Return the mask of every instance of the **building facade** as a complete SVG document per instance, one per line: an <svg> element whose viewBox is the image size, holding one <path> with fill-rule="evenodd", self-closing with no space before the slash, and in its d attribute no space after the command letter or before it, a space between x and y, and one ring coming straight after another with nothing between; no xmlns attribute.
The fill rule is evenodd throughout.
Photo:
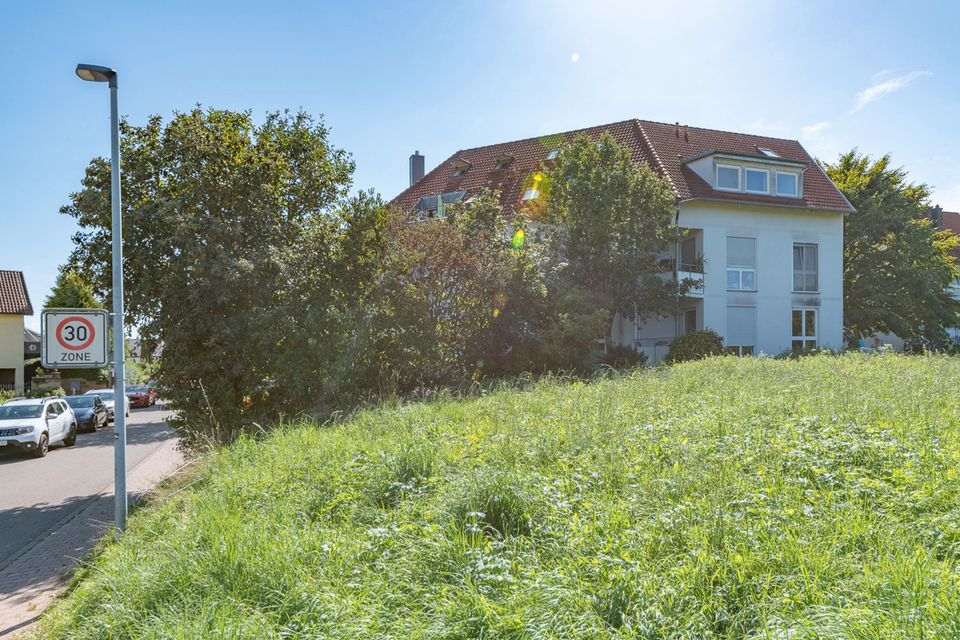
<svg viewBox="0 0 960 640"><path fill-rule="evenodd" d="M643 351L653 363L664 357L672 340L695 329L713 329L723 337L727 350L741 355L774 354L793 349L843 348L843 218L856 212L798 141L639 120L628 120L602 126L459 151L424 176L420 152L411 157L411 185L390 203L425 217L442 213L444 206L463 200L486 188L500 192L504 210L509 213L540 195L530 185L530 175L550 166L563 144L583 135L595 138L606 132L630 152L633 162L646 164L668 180L677 196L677 242L663 262L667 267L663 275L695 285L677 299L676 314L642 321L618 316L611 327L610 342Z"/></svg>
<svg viewBox="0 0 960 640"><path fill-rule="evenodd" d="M24 352L25 348L24 316L34 315L22 272L16 271L0 270L0 389L23 392L25 385L24 366L25 356Z"/></svg>

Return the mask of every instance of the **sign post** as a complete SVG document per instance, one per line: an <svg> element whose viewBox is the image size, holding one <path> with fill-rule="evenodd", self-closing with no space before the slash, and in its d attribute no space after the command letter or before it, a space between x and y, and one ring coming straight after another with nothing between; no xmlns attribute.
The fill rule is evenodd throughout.
<svg viewBox="0 0 960 640"><path fill-rule="evenodd" d="M111 143L111 233L112 255L112 317L114 357L114 390L115 402L123 406L125 395L124 350L124 326L121 191L120 141L118 106L118 76L116 70L101 65L78 64L75 73L81 80L108 84L110 95ZM128 508L126 489L126 427L125 410L116 411L115 403L114 422L114 462L115 536L117 540L126 527Z"/></svg>

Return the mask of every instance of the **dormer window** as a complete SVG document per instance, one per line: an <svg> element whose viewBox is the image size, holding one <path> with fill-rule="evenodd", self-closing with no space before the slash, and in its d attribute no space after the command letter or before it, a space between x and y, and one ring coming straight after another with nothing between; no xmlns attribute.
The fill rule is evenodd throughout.
<svg viewBox="0 0 960 640"><path fill-rule="evenodd" d="M452 163L454 168L452 175L454 177L459 177L465 175L473 165L470 162L460 159Z"/></svg>
<svg viewBox="0 0 960 640"><path fill-rule="evenodd" d="M506 156L501 156L496 159L496 163L494 167L495 171L503 170L509 167L512 163L514 159L512 156L508 156L504 155Z"/></svg>
<svg viewBox="0 0 960 640"><path fill-rule="evenodd" d="M551 149L547 155L546 160L554 160L558 157L559 149L555 148Z"/></svg>
<svg viewBox="0 0 960 640"><path fill-rule="evenodd" d="M741 172L739 167L730 165L718 165L716 169L716 186L717 190L736 191L741 191L740 180L740 176Z"/></svg>
<svg viewBox="0 0 960 640"><path fill-rule="evenodd" d="M790 172L777 172L776 177L776 195L788 197L799 197L799 178L798 174Z"/></svg>
<svg viewBox="0 0 960 640"><path fill-rule="evenodd" d="M769 173L767 170L750 168L745 168L745 191L748 193L765 194L769 194Z"/></svg>

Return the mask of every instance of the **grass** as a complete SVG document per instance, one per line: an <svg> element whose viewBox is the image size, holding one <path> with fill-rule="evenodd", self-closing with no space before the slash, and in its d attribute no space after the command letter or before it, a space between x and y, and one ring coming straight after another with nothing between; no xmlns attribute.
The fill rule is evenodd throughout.
<svg viewBox="0 0 960 640"><path fill-rule="evenodd" d="M243 440L207 459L189 486L137 514L122 544L107 544L44 621L40 636L55 638L720 638L958 638L960 625L960 360L949 357L816 356L795 361L719 358L587 384L546 382L526 391L505 390L467 401L445 400L366 411L333 428L291 424L260 440Z"/></svg>

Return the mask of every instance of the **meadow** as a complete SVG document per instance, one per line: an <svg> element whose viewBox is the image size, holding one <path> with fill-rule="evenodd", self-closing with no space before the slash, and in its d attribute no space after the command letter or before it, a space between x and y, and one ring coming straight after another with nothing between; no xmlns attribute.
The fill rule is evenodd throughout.
<svg viewBox="0 0 960 640"><path fill-rule="evenodd" d="M447 398L364 410L336 424L290 423L208 455L189 476L135 515L121 543L106 543L75 577L69 592L42 621L39 637L168 639L227 638L531 638L960 638L960 358L849 354L790 360L724 357L670 367L644 369L588 382L553 379L465 399Z"/></svg>

